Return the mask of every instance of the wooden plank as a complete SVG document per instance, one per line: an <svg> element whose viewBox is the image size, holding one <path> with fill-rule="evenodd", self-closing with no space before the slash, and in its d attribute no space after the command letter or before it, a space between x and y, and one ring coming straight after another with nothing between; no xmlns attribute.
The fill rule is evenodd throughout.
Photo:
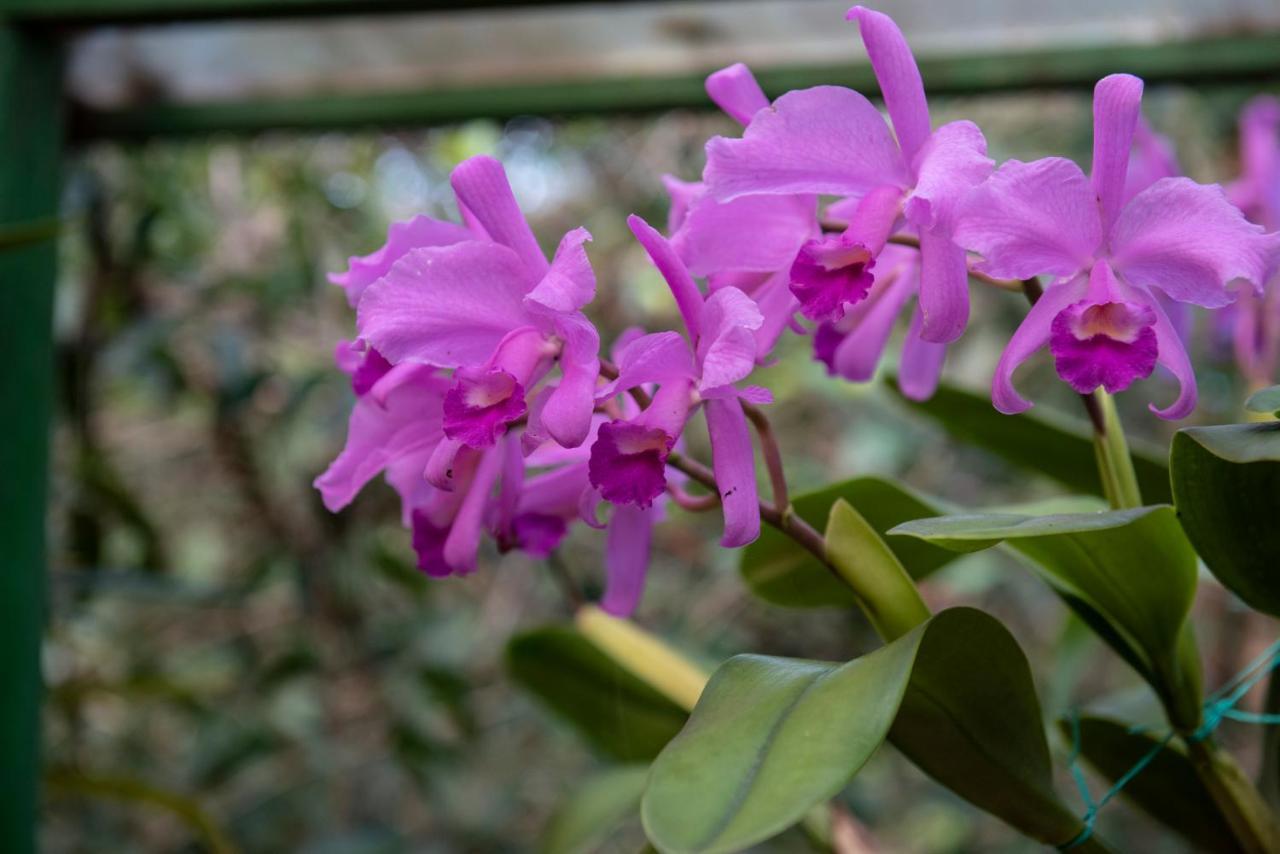
<svg viewBox="0 0 1280 854"><path fill-rule="evenodd" d="M30 25L46 25L68 28L122 24L140 24L176 21L199 21L270 18L296 18L347 15L366 15L400 12L464 12L482 9L572 5L593 0L412 0L0 0L0 15L16 23Z"/></svg>
<svg viewBox="0 0 1280 854"><path fill-rule="evenodd" d="M704 73L660 77L604 78L520 85L452 88L423 91L334 94L263 100L176 104L156 103L118 110L74 109L70 132L74 140L129 139L228 132L249 133L270 129L315 130L368 126L386 127L431 125L485 117L499 119L520 115L562 115L643 112L679 108L711 108L703 87ZM1103 47L922 59L921 70L931 94L957 94L1042 88L1091 87L1100 75L1120 70L1135 73L1151 82L1221 83L1280 79L1280 33L1261 36L1222 38L1147 46L1112 45ZM867 65L815 65L789 68L756 69L763 86L772 96L789 89L828 83L850 86L871 94L877 90Z"/></svg>
<svg viewBox="0 0 1280 854"><path fill-rule="evenodd" d="M5 420L0 437L0 850L22 854L35 850L39 772L41 677L40 654L45 608L45 547L47 476L53 378L52 321L55 245L51 236L42 241L29 240L0 251L0 412ZM61 147L60 50L47 39L0 24L0 227L46 221L57 214Z"/></svg>

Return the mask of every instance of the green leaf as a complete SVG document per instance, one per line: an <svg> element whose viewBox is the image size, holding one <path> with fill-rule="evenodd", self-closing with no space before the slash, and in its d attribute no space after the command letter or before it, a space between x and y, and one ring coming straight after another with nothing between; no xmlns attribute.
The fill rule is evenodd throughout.
<svg viewBox="0 0 1280 854"><path fill-rule="evenodd" d="M843 665L750 655L732 658L716 671L682 733L654 761L641 813L650 840L664 852L734 852L777 834L802 818L809 809L840 792L889 734L912 759L963 796L1009 820L1031 837L1058 845L1074 837L1082 825L1053 795L1050 759L1028 665L1018 645L998 621L977 609L959 608L946 610L885 647Z"/></svg>
<svg viewBox="0 0 1280 854"><path fill-rule="evenodd" d="M825 551L832 564L857 595L859 604L879 635L887 641L895 640L929 619L930 613L915 584L879 533L847 502L841 499L832 507L825 533Z"/></svg>
<svg viewBox="0 0 1280 854"><path fill-rule="evenodd" d="M1153 818L1179 833L1200 850L1228 853L1239 851L1233 832L1214 805L1213 797L1201 781L1190 761L1176 744L1170 743L1157 753L1147 766L1127 783L1122 794ZM1160 741L1151 734L1131 730L1125 723L1102 717L1081 717L1078 722L1081 755L1102 775L1112 783L1128 772L1155 748ZM1060 723L1067 739L1073 738L1073 724L1068 720Z"/></svg>
<svg viewBox="0 0 1280 854"><path fill-rule="evenodd" d="M742 576L752 592L765 601L782 606L804 608L831 606L852 607L858 603L851 590L792 540L772 528L765 528L758 539L743 550L739 565ZM847 501L881 534L903 521L938 515L943 510L938 500L924 497L893 481L875 477L861 477L830 485L820 490L796 496L793 501L795 512L817 530L823 530L831 508L839 498ZM956 558L952 553L923 542L903 539L889 545L915 580L923 579Z"/></svg>
<svg viewBox="0 0 1280 854"><path fill-rule="evenodd" d="M1280 422L1183 429L1175 435L1171 457L1173 488L1178 512L1183 528L1210 571L1228 588L1255 609L1280 617L1280 527L1277 523L1280 500Z"/></svg>
<svg viewBox="0 0 1280 854"><path fill-rule="evenodd" d="M1179 527L1173 508L1164 505L1109 512L1031 516L1008 513L959 515L907 522L889 533L912 536L961 552L977 551L1002 542L1029 560L1031 565L1093 629L1149 680L1184 725L1195 726L1199 719L1199 665L1186 621L1196 587L1196 556Z"/></svg>
<svg viewBox="0 0 1280 854"><path fill-rule="evenodd" d="M1273 414L1280 419L1280 384L1256 391L1246 400L1245 407L1248 411L1264 414Z"/></svg>
<svg viewBox="0 0 1280 854"><path fill-rule="evenodd" d="M555 712L578 729L593 746L612 757L624 761L651 760L682 727L688 714L653 688L614 662L611 658L573 629L553 625L514 636L507 646L507 667L511 676Z"/></svg>
<svg viewBox="0 0 1280 854"><path fill-rule="evenodd" d="M588 854L600 850L602 844L609 840L617 827L628 817L637 815L648 776L648 766L634 765L607 769L588 777L556 811L552 818L542 845L543 854Z"/></svg>
<svg viewBox="0 0 1280 854"><path fill-rule="evenodd" d="M986 449L1018 467L1044 474L1076 492L1104 495L1097 469L1092 433L1085 422L1065 417L1038 406L1034 412L1008 416L995 410L988 395L975 393L942 384L930 400L919 403L898 395L907 406L936 420L956 439ZM1131 453L1137 478L1144 500L1150 503L1164 503L1171 500L1168 468L1160 451L1131 444Z"/></svg>

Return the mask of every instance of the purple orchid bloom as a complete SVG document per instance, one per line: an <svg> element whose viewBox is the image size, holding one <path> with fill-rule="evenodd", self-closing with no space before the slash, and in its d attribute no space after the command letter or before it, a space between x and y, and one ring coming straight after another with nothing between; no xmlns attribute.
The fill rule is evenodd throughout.
<svg viewBox="0 0 1280 854"><path fill-rule="evenodd" d="M356 311L359 337L391 364L426 364L455 371L443 404L443 437L427 467L428 480L440 489L454 489L454 463L462 449L493 448L506 429L526 415L535 389L558 361L561 376L540 403L540 424L552 438L565 447L580 446L589 433L598 369L599 334L581 311L594 294L594 277L582 244L591 236L581 227L566 234L549 265L517 205L500 162L487 157L474 157L459 165L451 176L452 186L470 221L470 239L408 247L407 239L396 244L398 258L379 258L380 265L390 262L383 276L363 288Z"/></svg>
<svg viewBox="0 0 1280 854"><path fill-rule="evenodd" d="M647 507L666 490L666 460L696 407L704 406L712 447L713 464L726 520L722 546L737 547L750 543L759 536L760 518L751 439L741 399L764 403L771 399L767 391L756 387L738 388L736 384L747 378L756 365L756 332L764 321L757 305L737 287L725 286L705 298L670 243L642 219L633 215L627 222L671 289L687 332L687 339L672 331L645 335L630 342L619 354L619 377L600 391L602 400L647 383L659 386L647 408L633 417L603 423L591 451L589 480L601 497L615 504Z"/></svg>
<svg viewBox="0 0 1280 854"><path fill-rule="evenodd" d="M694 276L706 277L711 292L730 285L750 295L760 308L765 321L756 332L758 360L764 361L801 306L791 290L790 269L804 243L821 235L817 215L817 197L813 194L743 196L724 203L708 193L705 183L687 183L666 175L663 180L672 200L668 225L672 246ZM755 114L771 105L748 67L739 63L710 74L705 85L710 98L729 116L745 127Z"/></svg>
<svg viewBox="0 0 1280 854"><path fill-rule="evenodd" d="M1053 279L1013 336L996 367L992 396L997 409L1010 415L1031 407L1012 387L1013 370L1032 354L1048 344L1061 377L1081 394L1102 387L1114 393L1151 374L1156 364L1165 365L1180 382L1180 395L1170 407L1152 410L1169 420L1185 417L1196 405L1195 378L1186 350L1151 289L1175 300L1216 309L1232 301L1226 285L1237 277L1260 283L1277 243L1250 223L1227 200L1220 187L1199 185L1186 178L1163 178L1124 202L1126 174L1141 101L1143 82L1129 74L1104 77L1096 86L1094 101L1094 154L1091 180L1072 161L1052 157L1029 163L1009 161L968 195L955 216L955 240L985 256L981 269L996 277L1024 279L1045 274Z"/></svg>
<svg viewBox="0 0 1280 854"><path fill-rule="evenodd" d="M366 483L385 470L387 479L402 497L402 520L412 531L419 568L431 576L466 574L475 568L483 507L496 475L490 452L469 450L456 464L458 481L464 488L451 493L440 490L423 481L422 473L433 451L443 439L443 401L451 382L436 369L425 366L410 366L380 397L370 393L359 396L351 415L345 448L315 483L328 510L336 512L349 504Z"/></svg>
<svg viewBox="0 0 1280 854"><path fill-rule="evenodd" d="M1249 219L1269 230L1280 230L1280 98L1261 96L1250 101L1241 113L1240 144L1241 177L1228 190L1229 197ZM1273 271L1260 295L1245 289L1231 311L1232 336L1237 364L1251 387L1261 388L1274 381L1280 368L1280 272Z"/></svg>
<svg viewBox="0 0 1280 854"><path fill-rule="evenodd" d="M857 6L847 15L857 21L897 137L864 95L842 87L822 86L788 93L754 114L741 139L714 138L708 143L705 179L711 195L720 202L761 195L831 194L847 198L831 207L828 213L849 223L842 234L809 237L801 247L789 271L791 289L809 320L837 324L851 306L867 298L875 285L877 257L892 234L914 231L920 242L918 321L912 322L922 341L943 344L961 336L968 320L967 259L951 238L953 212L962 195L989 175L992 167L981 131L970 122L953 122L933 130L918 68L902 33L888 16Z"/></svg>
<svg viewBox="0 0 1280 854"><path fill-rule="evenodd" d="M558 547L579 515L583 493L590 489L587 469L591 443L604 417L596 415L588 441L571 450L549 441L524 454L523 437L509 432L494 448L460 450L454 462L455 489L449 492L432 486L422 477L425 466L444 437L444 404L452 382L439 369L405 363L393 385L383 384L380 394L369 392L358 396L349 424L346 447L315 483L327 508L335 513L348 505L365 485L381 472L401 498L402 522L410 531L419 569L433 577L470 574L476 569L479 544L485 531L491 532L501 552L516 549L543 559ZM661 518L661 504L646 509L617 507L608 525L606 552L607 585L602 607L620 617L631 613L638 601L648 562L652 526Z"/></svg>

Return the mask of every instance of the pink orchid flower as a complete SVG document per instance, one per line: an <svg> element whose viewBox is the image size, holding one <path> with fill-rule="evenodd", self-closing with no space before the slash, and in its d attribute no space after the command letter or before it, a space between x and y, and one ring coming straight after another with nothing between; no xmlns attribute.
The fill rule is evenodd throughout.
<svg viewBox="0 0 1280 854"><path fill-rule="evenodd" d="M632 215L628 225L670 287L687 330L687 339L674 332L655 333L632 340L619 354L619 377L600 391L601 400L649 383L659 386L648 407L633 417L603 423L591 451L589 471L591 484L604 499L618 505L648 506L666 490L666 460L696 407L704 406L712 448L713 465L726 519L722 545L735 548L754 541L759 536L760 518L751 439L741 399L764 403L771 399L767 391L756 387L739 388L735 385L749 376L756 363L756 332L764 321L757 305L738 288L725 286L705 299L671 244L641 218Z"/></svg>
<svg viewBox="0 0 1280 854"><path fill-rule="evenodd" d="M735 286L753 298L765 319L755 334L759 361L765 360L801 305L791 292L790 268L803 244L821 234L817 217L817 199L814 194L742 196L723 203L707 192L706 183L686 183L668 175L663 179L671 199L668 229L672 246L693 275L706 278L711 292L725 286ZM729 116L745 127L756 113L769 107L769 101L749 69L740 63L710 74L705 84L709 97Z"/></svg>
<svg viewBox="0 0 1280 854"><path fill-rule="evenodd" d="M1240 156L1242 175L1228 190L1229 197L1250 220L1270 230L1280 229L1280 98L1261 96L1250 101L1242 112L1240 122ZM1231 313L1232 335L1236 360L1242 373L1252 387L1263 387L1276 380L1280 365L1280 275L1273 271L1260 295L1244 289Z"/></svg>
<svg viewBox="0 0 1280 854"><path fill-rule="evenodd" d="M540 406L540 424L553 439L568 448L582 444L590 428L598 366L599 334L581 311L594 295L594 277L582 244L591 236L582 228L567 233L549 264L516 203L501 164L489 157L473 157L456 167L450 179L461 207L472 221L469 239L405 248L378 279L363 288L356 311L359 337L391 364L425 364L453 370L453 382L444 399L443 439L427 466L427 479L440 489L454 489L454 462L462 448L492 448L506 429L527 414L534 388L558 362L561 375Z"/></svg>
<svg viewBox="0 0 1280 854"><path fill-rule="evenodd" d="M963 193L987 177L992 168L981 131L970 122L955 122L932 129L919 69L901 32L888 16L856 6L847 15L857 21L896 134L896 139L875 107L861 93L829 85L787 93L754 114L741 139L713 138L708 144L705 178L710 194L722 203L753 195L831 194L847 198L828 212L849 224L843 233L809 238L801 247L790 269L791 289L808 319L834 324L872 291L877 259L891 235L913 231L920 241L918 332L923 341L944 344L960 337L969 318L966 255L951 239L952 214Z"/></svg>
<svg viewBox="0 0 1280 854"><path fill-rule="evenodd" d="M1082 394L1100 386L1114 393L1151 374L1157 362L1170 370L1181 384L1178 398L1166 409L1151 408L1164 419L1184 418L1196 405L1195 377L1184 346L1151 289L1175 300L1216 309L1232 301L1226 285L1236 277L1259 283L1276 247L1274 236L1265 236L1228 202L1220 187L1199 185L1186 178L1163 178L1124 202L1126 174L1141 102L1142 80L1119 73L1100 80L1094 92L1094 165L1090 179L1069 159L1048 158L1029 163L1009 161L966 197L955 218L955 240L985 256L982 269L993 276L1022 279L1044 275L1053 279L1011 339L996 367L992 395L996 408L1008 414L1031 407L1012 387L1013 370L1033 353L1048 344L1061 378Z"/></svg>
<svg viewBox="0 0 1280 854"><path fill-rule="evenodd" d="M349 504L363 487L382 471L401 497L403 523L412 530L419 568L430 575L466 574L475 568L484 505L497 474L489 452L468 450L456 463L459 489L449 493L427 484L421 474L443 437L443 401L451 382L436 369L425 366L413 366L383 395L366 394L358 396L349 421L346 447L315 482L327 509L336 512Z"/></svg>
<svg viewBox="0 0 1280 854"><path fill-rule="evenodd" d="M336 512L348 505L363 487L381 472L401 498L402 522L410 531L419 569L433 577L468 574L476 570L479 545L485 531L491 533L501 552L516 549L543 559L559 546L579 514L582 494L590 488L587 471L590 445L603 418L596 416L587 442L571 450L549 441L525 454L523 437L511 431L491 449L461 448L454 462L455 489L439 490L424 479L423 470L443 438L444 402L452 381L438 369L407 364L395 384L378 393L359 394L350 419L346 447L315 483L328 510ZM648 509L619 508L610 521L606 538L606 567L608 581L602 607L619 616L629 615L638 602L648 561L652 526L662 517L660 504Z"/></svg>
<svg viewBox="0 0 1280 854"><path fill-rule="evenodd" d="M466 226L421 217L390 227L387 244L372 255L350 259L348 272L331 278L357 307L359 338L339 344L335 356L357 395L344 450L315 482L329 510L344 508L365 484L382 471L401 497L403 523L412 530L419 567L430 575L467 574L475 569L481 535L488 529L503 550L514 548L544 556L564 538L587 483L588 444L601 419L593 416L599 338L580 310L594 293L594 278L581 244L590 237L581 228L567 234L549 265L517 207L501 165L489 158L473 158L460 165L451 177ZM561 369L556 381L546 379L557 362ZM523 417L525 429L508 429Z"/></svg>

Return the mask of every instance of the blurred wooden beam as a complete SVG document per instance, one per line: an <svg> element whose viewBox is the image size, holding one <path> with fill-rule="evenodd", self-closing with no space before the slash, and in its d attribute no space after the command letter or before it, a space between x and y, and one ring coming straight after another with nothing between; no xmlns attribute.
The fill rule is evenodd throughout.
<svg viewBox="0 0 1280 854"><path fill-rule="evenodd" d="M75 28L109 25L127 25L181 21L206 21L265 18L297 18L346 15L366 15L400 12L464 12L487 9L576 5L592 0L450 0L0 0L0 15L19 25L33 25Z"/></svg>
<svg viewBox="0 0 1280 854"><path fill-rule="evenodd" d="M311 131L340 128L425 126L481 118L504 119L519 115L554 116L651 112L675 108L712 108L703 88L704 73L649 77L581 79L518 85L425 89L420 91L325 94L292 98L196 103L149 103L117 110L74 108L69 132L74 140L126 139L207 134L215 132L250 133L272 129ZM921 59L921 70L930 94L964 94L1014 90L1091 87L1105 73L1127 71L1153 82L1220 83L1280 80L1280 33L1257 36L1219 38L1145 46L1120 45L973 56ZM817 65L755 70L769 94L826 83L850 86L871 94L877 87L867 65Z"/></svg>

